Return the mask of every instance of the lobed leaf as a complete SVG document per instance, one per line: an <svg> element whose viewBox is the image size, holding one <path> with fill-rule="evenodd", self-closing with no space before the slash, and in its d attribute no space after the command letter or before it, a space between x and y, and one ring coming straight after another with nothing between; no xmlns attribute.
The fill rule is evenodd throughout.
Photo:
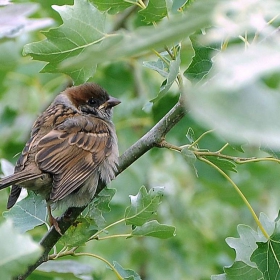
<svg viewBox="0 0 280 280"><path fill-rule="evenodd" d="M224 268L225 274L217 275L211 277L212 280L228 279L230 280L245 279L278 279L277 276L279 273L279 263L280 249L279 242L280 235L278 232L278 222L271 222L265 214L261 213L259 219L266 232L271 236L268 242L261 232L262 231L257 232L245 225L238 225L237 229L240 236L239 238L228 237L226 241L230 247L235 249L236 253L236 258L233 265Z"/></svg>
<svg viewBox="0 0 280 280"><path fill-rule="evenodd" d="M162 187L152 188L148 193L144 186L142 186L136 196L130 196L131 204L130 206L126 208L125 213L125 221L127 225L129 225L142 226L156 211L158 207L161 202L161 199L163 195L163 189Z"/></svg>
<svg viewBox="0 0 280 280"><path fill-rule="evenodd" d="M149 0L147 7L139 12L140 15L144 18L143 21L147 23L156 22L157 22L167 15L167 11L166 2L165 0Z"/></svg>
<svg viewBox="0 0 280 280"><path fill-rule="evenodd" d="M277 223L273 223L268 220L266 216L262 215L262 225L267 229L268 234L274 233L270 237L270 239L266 241L257 242L258 248L252 253L251 261L255 262L259 270L262 272L264 279L278 279L280 274L280 230L279 215L275 222Z"/></svg>
<svg viewBox="0 0 280 280"><path fill-rule="evenodd" d="M89 0L101 11L106 11L112 14L118 13L133 5L133 3L134 1L136 5L136 0L127 1L121 0L112 0L108 1L100 0Z"/></svg>
<svg viewBox="0 0 280 280"><path fill-rule="evenodd" d="M144 225L140 226L137 226L132 232L132 236L149 236L158 238L163 239L165 239L173 237L175 234L175 227L162 224L159 224L158 221L154 220L142 224Z"/></svg>
<svg viewBox="0 0 280 280"><path fill-rule="evenodd" d="M78 1L76 0L73 6L53 6L54 9L59 12L63 21L63 25L43 33L48 38L42 41L29 44L24 47L24 55L30 54L35 59L48 62L42 71L51 73L62 72L71 76L75 83L82 83L86 81L94 74L97 64L101 62L110 61L138 54L144 51L149 51L153 48L162 47L166 45L186 38L195 31L208 25L211 21L211 8L216 4L217 0L210 0L203 4L199 1L190 7L186 15L174 17L167 22L160 23L157 27L149 26L139 28L132 33L128 31L120 31L113 34L106 33L104 24L105 22L105 15L97 10L92 4L85 0Z"/></svg>
<svg viewBox="0 0 280 280"><path fill-rule="evenodd" d="M72 71L85 67L89 67L94 62L96 64L103 62L110 61L139 54L168 45L186 38L196 31L210 24L211 20L211 12L217 1L215 0L210 0L205 3L202 1L197 1L190 7L185 15L172 16L169 21L159 23L156 27L150 26L141 27L132 32L128 31L120 31L113 34L107 34L106 38L102 41L102 46L93 45L86 49L78 56L68 59L62 63L61 63L59 71L67 72ZM81 29L80 32L84 32ZM38 59L42 59L39 56Z"/></svg>
<svg viewBox="0 0 280 280"><path fill-rule="evenodd" d="M59 72L58 65L67 58L81 55L86 49L93 45L97 45L100 46L100 42L105 38L105 14L100 12L91 4L86 0L75 0L73 6L66 5L62 6L58 6L54 5L53 7L60 15L63 21L63 24L57 28L50 29L49 31L43 33L47 39L37 42L25 45L23 52L25 55L29 54L35 59L48 62L42 71L53 73ZM92 58L89 63L83 67L69 70L66 70L65 73L71 76L76 83L82 83L94 74L97 63Z"/></svg>
<svg viewBox="0 0 280 280"><path fill-rule="evenodd" d="M94 220L98 228L104 227L106 223L104 216L103 218L103 213L106 212L110 212L111 210L109 204L116 192L116 190L114 189L104 188L93 201L87 207L83 212L86 216Z"/></svg>
<svg viewBox="0 0 280 280"><path fill-rule="evenodd" d="M218 50L216 47L212 47L205 45L204 45L198 40L197 36L190 36L191 39L195 54L193 58L191 63L186 71L184 72L184 76L192 81L197 81L201 80L207 75L211 68L213 63L212 59L214 55Z"/></svg>
<svg viewBox="0 0 280 280"><path fill-rule="evenodd" d="M242 262L247 265L252 267L256 267L256 264L251 261L250 259L253 252L257 249L257 245L256 242L261 240L259 234L250 227L246 225L238 225L237 230L240 237L238 238L228 237L226 240L227 244L236 251L236 259L234 260Z"/></svg>
<svg viewBox="0 0 280 280"><path fill-rule="evenodd" d="M61 238L60 241L64 246L71 247L80 246L84 245L93 234L97 232L97 227L92 219L88 218L79 217L66 232Z"/></svg>
<svg viewBox="0 0 280 280"><path fill-rule="evenodd" d="M39 225L46 224L47 207L45 200L40 196L32 192L30 192L28 196L22 200L17 203L8 211L3 212L3 216L7 219L12 220L15 228L21 233L23 233L34 228Z"/></svg>
<svg viewBox="0 0 280 280"><path fill-rule="evenodd" d="M114 261L113 264L114 267L119 273L123 278L123 279L130 280L141 280L140 276L134 271L130 269L124 269L118 262Z"/></svg>
<svg viewBox="0 0 280 280"><path fill-rule="evenodd" d="M229 280L240 280L244 279L245 280L247 279L264 280L262 273L256 268L254 268L240 261L237 261L231 266L224 269L226 273L226 279Z"/></svg>
<svg viewBox="0 0 280 280"><path fill-rule="evenodd" d="M105 212L110 212L111 210L109 204L111 201L116 192L116 189L108 188L106 187L99 193L97 198L94 201L94 207L99 209L100 211Z"/></svg>
<svg viewBox="0 0 280 280"><path fill-rule="evenodd" d="M279 243L280 237L280 233L272 235L270 240L266 242L261 242L257 243L258 247L258 248L253 254L251 260L255 262L256 263L258 268L262 273L264 277L264 279L278 279L279 277L280 269L279 265L280 261L280 247Z"/></svg>
<svg viewBox="0 0 280 280"><path fill-rule="evenodd" d="M262 274L264 279L279 279L280 269L280 231L279 214L275 223L269 221L267 217L263 213L260 220L262 224L267 231L270 236L270 239L265 241L261 240L261 242L257 242L257 249L252 253L251 261L255 262L259 270Z"/></svg>

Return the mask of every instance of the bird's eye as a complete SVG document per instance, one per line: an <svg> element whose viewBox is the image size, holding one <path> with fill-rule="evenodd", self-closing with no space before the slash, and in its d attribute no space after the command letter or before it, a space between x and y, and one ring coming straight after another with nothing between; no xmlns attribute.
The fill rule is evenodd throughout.
<svg viewBox="0 0 280 280"><path fill-rule="evenodd" d="M93 98L91 98L88 100L88 104L91 106L97 106L97 100Z"/></svg>

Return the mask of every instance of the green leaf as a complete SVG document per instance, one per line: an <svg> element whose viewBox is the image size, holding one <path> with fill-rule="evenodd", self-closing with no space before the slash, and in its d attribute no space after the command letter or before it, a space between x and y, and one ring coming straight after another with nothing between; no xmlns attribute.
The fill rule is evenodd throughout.
<svg viewBox="0 0 280 280"><path fill-rule="evenodd" d="M238 261L242 262L247 265L252 267L256 267L256 264L251 261L250 259L253 252L257 249L257 245L256 242L261 240L260 236L250 227L246 225L238 225L237 230L240 237L238 238L229 237L227 238L226 239L227 244L236 251L236 261Z"/></svg>
<svg viewBox="0 0 280 280"><path fill-rule="evenodd" d="M180 46L177 46L174 51L173 54L175 56L175 60L170 60L170 57L165 53L161 54L165 61L161 63L158 61L151 64L146 64L145 66L150 68L154 67L153 71L154 70L158 72L163 76L167 78L166 79L162 84L158 95L150 101L154 103L164 96L165 92L166 94L176 79L178 75L179 74L181 61L180 56ZM169 63L168 65L166 61L170 62Z"/></svg>
<svg viewBox="0 0 280 280"><path fill-rule="evenodd" d="M179 73L180 69L181 60L180 57L180 52L181 48L178 44L178 46L174 47L173 51L171 51L173 56L176 58L174 59L170 59L170 55L166 52L160 53L160 58L156 61L147 61L143 62L144 66L153 70L157 72L161 75L166 79L162 84L158 95L149 102L155 102L157 101L164 96L164 95L170 88L176 79Z"/></svg>
<svg viewBox="0 0 280 280"><path fill-rule="evenodd" d="M46 72L55 73L59 72L58 65L67 58L71 57L78 56L88 48L93 45L98 45L100 48L100 42L104 39L105 19L105 15L97 10L97 9L86 0L75 0L73 6L63 5L65 6L58 6L54 5L53 8L60 14L63 21L63 25L42 33L48 38L42 41L28 44L24 47L24 55L30 54L35 59L49 62L41 71ZM76 83L83 83L94 74L97 64L94 59L91 59L91 63L82 67L67 71L64 72L71 76Z"/></svg>
<svg viewBox="0 0 280 280"><path fill-rule="evenodd" d="M165 78L168 76L168 65L165 61L160 58L156 61L145 61L143 62L143 66L144 66L157 72L162 76ZM168 60L168 58L166 58L166 51L165 53L161 53L161 56Z"/></svg>
<svg viewBox="0 0 280 280"><path fill-rule="evenodd" d="M167 15L167 11L166 2L165 0L149 0L148 5L146 8L138 12L144 18L143 21L147 23L156 22L160 20Z"/></svg>
<svg viewBox="0 0 280 280"><path fill-rule="evenodd" d="M258 268L262 273L265 279L278 279L280 271L280 265L279 267L280 259L280 228L279 215L275 222L277 223L270 222L266 216L262 214L262 218L261 222L264 227L269 235L270 235L274 228L274 231L269 240L265 241L261 240L263 242L257 242L258 248L252 253L251 261L255 262Z"/></svg>
<svg viewBox="0 0 280 280"><path fill-rule="evenodd" d="M69 277L67 274L71 273L79 279L92 279L91 276L94 271L93 267L89 265L81 263L81 262L70 260L49 260L49 261L42 263L36 270L36 271L45 272L48 276L51 272L55 272L55 276L59 277L66 277L62 279L69 279ZM54 276L53 273L52 276Z"/></svg>
<svg viewBox="0 0 280 280"><path fill-rule="evenodd" d="M180 69L181 60L180 55L180 46L178 46L177 45L175 57L176 56L175 60L171 60L169 65L168 74L166 79L162 84L160 88L159 94L154 98L151 100L149 101L153 102L156 102L166 94L171 87L175 81L179 73Z"/></svg>
<svg viewBox="0 0 280 280"><path fill-rule="evenodd" d="M99 209L100 211L105 212L110 212L111 210L109 204L111 201L116 192L116 189L108 188L106 187L99 193L97 199L94 200L94 207Z"/></svg>
<svg viewBox="0 0 280 280"><path fill-rule="evenodd" d="M189 165L190 165L195 173L196 177L198 177L198 172L195 166L195 161L196 163L197 158L193 151L191 151L188 147L184 147L181 151L181 154Z"/></svg>
<svg viewBox="0 0 280 280"><path fill-rule="evenodd" d="M259 270L263 273L264 277L264 279L278 279L279 274L280 270L279 266L280 258L280 247L279 243L280 233L272 235L270 240L266 242L260 242L256 244L258 244L258 248L253 254L251 260L255 262L256 263Z"/></svg>
<svg viewBox="0 0 280 280"><path fill-rule="evenodd" d="M65 246L70 247L81 246L85 244L91 236L97 232L97 227L92 219L88 218L79 217L71 226L61 238L60 240L64 245Z"/></svg>
<svg viewBox="0 0 280 280"><path fill-rule="evenodd" d="M212 59L215 54L218 50L215 48L208 46L203 45L198 41L197 36L190 36L191 39L195 53L194 58L193 56L192 62L188 68L184 73L184 76L189 79L198 81L203 79L208 73L210 70L212 66Z"/></svg>
<svg viewBox="0 0 280 280"><path fill-rule="evenodd" d="M191 144L197 139L195 136L194 130L190 127L189 126L186 136L187 138ZM197 146L196 146L197 148L199 147Z"/></svg>
<svg viewBox="0 0 280 280"><path fill-rule="evenodd" d="M237 173L236 166L236 164L229 160L222 158L211 156L210 156L206 158L209 160L222 170L225 171L232 171Z"/></svg>
<svg viewBox="0 0 280 280"><path fill-rule="evenodd" d="M192 165L194 164L197 158L196 157L196 156L193 151L191 151L188 147L184 147L181 151L181 153L188 163Z"/></svg>
<svg viewBox="0 0 280 280"><path fill-rule="evenodd" d="M141 280L140 276L134 271L130 269L124 269L118 262L114 261L113 264L114 267L124 279L129 280Z"/></svg>
<svg viewBox="0 0 280 280"><path fill-rule="evenodd" d="M260 280L265 279L260 271L256 268L254 268L240 261L236 261L231 267L227 267L224 269L226 273L226 280L245 280L252 279ZM278 278L273 278L276 279Z"/></svg>
<svg viewBox="0 0 280 280"><path fill-rule="evenodd" d="M113 35L107 36L104 39L101 47L93 45L85 50L78 56L68 59L60 65L61 71L76 71L81 68L92 66L93 61L96 63L110 61L139 54L145 51L149 51L153 49L161 48L166 45L174 43L186 38L197 30L207 26L211 23L211 12L217 1L215 0L210 0L206 2L202 1L196 1L188 10L185 15L172 16L169 21L163 21L158 24L156 28L152 26L141 27L132 32L123 30ZM84 32L81 29L80 32Z"/></svg>
<svg viewBox="0 0 280 280"><path fill-rule="evenodd" d="M19 234L12 224L12 221L8 220L0 225L0 240L1 238L0 247L1 256L0 263L1 279L12 279L12 277L23 273L27 270L28 265L32 264L40 255L42 251L41 247L36 243L27 235L23 235Z"/></svg>
<svg viewBox="0 0 280 280"><path fill-rule="evenodd" d="M184 48L179 45L178 45L170 50L170 51L175 58L175 61L177 58L177 62L176 64L173 58L173 61L170 57L170 54L166 51L159 53L160 57L155 61L145 61L143 62L143 66L144 66L159 73L159 74L165 78L166 78L170 75L170 70L174 71L174 68L178 71L176 71L175 72L177 72L176 77L179 72L179 68L178 62L180 62L179 64L184 64L184 66L189 66L191 62L194 51L192 47L191 46L191 42L189 38L188 38L183 41ZM183 61L180 60L183 55ZM171 80L170 78L169 76L169 80Z"/></svg>
<svg viewBox="0 0 280 280"><path fill-rule="evenodd" d="M263 235L260 230L257 232L252 229L248 226L244 225L238 225L237 229L240 237L236 238L230 237L226 239L227 244L236 251L236 257L235 261L232 266L224 268L225 274L212 276L211 279L216 280L225 279L229 280L248 279L267 279L262 275L263 270L258 266L258 259L263 265L266 261L269 267L269 272L271 268L272 270L268 273L273 273L274 268L271 265L267 260L262 251L262 249L258 249L258 244L266 244L266 239ZM275 223L270 221L265 214L261 213L259 219L262 225L268 234L270 236L273 232L275 227ZM268 250L266 251L269 255L269 248L265 246ZM275 240L272 234L271 239ZM269 278L272 279L278 279L276 278ZM257 256L256 258L253 256ZM264 243L257 243L262 242Z"/></svg>
<svg viewBox="0 0 280 280"><path fill-rule="evenodd" d="M249 48L246 52L240 47L231 48L217 55L215 59L215 66L211 71L211 77L205 85L198 85L189 90L188 100L191 108L190 112L195 119L211 129L215 128L215 132L220 134L231 142L240 144L247 143L254 145L268 146L272 149L278 150L280 146L280 131L278 123L280 118L280 98L279 89L272 88L265 83L264 78L278 73L279 79L280 55L278 50L280 45L276 45L266 42L263 44L257 44Z"/></svg>
<svg viewBox="0 0 280 280"><path fill-rule="evenodd" d="M105 227L106 223L106 221L103 215L102 211L97 208L92 207L92 204L89 204L88 206L83 212L84 215L89 218L92 219L98 228L102 228Z"/></svg>
<svg viewBox="0 0 280 280"><path fill-rule="evenodd" d="M23 233L34 228L39 225L46 224L46 217L47 213L45 200L40 196L32 192L30 192L28 196L14 205L9 211L5 211L3 214L4 217L13 221L14 227L21 233Z"/></svg>
<svg viewBox="0 0 280 280"><path fill-rule="evenodd" d="M229 144L229 145L232 149L242 153L244 153L244 149L243 149L242 145L237 145Z"/></svg>
<svg viewBox="0 0 280 280"><path fill-rule="evenodd" d="M269 236L270 236L274 233L275 229L276 226L280 226L278 224L278 220L280 216L279 215L280 213L278 213L278 215L277 219L274 220L276 221L271 221L265 213L261 212L259 218L260 221L262 225L266 231ZM263 241L265 238L261 232L262 231L258 231L259 235L264 239L258 241ZM277 222L276 224L274 223Z"/></svg>
<svg viewBox="0 0 280 280"><path fill-rule="evenodd" d="M163 187L152 188L148 193L145 187L143 185L136 196L130 196L131 204L130 206L126 208L125 213L125 220L127 225L129 225L142 226L156 211L161 201L163 194Z"/></svg>
<svg viewBox="0 0 280 280"><path fill-rule="evenodd" d="M106 11L111 14L115 14L120 12L133 5L132 1L133 2L137 2L136 0L134 1L132 0L128 2L129 1L119 0L112 0L108 1L100 0L89 0L101 11Z"/></svg>
<svg viewBox="0 0 280 280"><path fill-rule="evenodd" d="M140 226L137 226L132 232L132 236L148 236L164 239L170 238L175 236L175 227L158 223L158 221L154 220L142 224L144 225Z"/></svg>
<svg viewBox="0 0 280 280"><path fill-rule="evenodd" d="M25 32L42 28L49 26L53 23L53 20L47 18L43 19L28 19L27 17L35 12L39 9L39 5L34 3L15 3L12 5L8 5L4 7L0 7L0 17L1 21L0 30L0 39L6 38L10 39L16 37Z"/></svg>
<svg viewBox="0 0 280 280"><path fill-rule="evenodd" d="M105 226L106 222L103 216L104 211L105 212L110 212L111 210L109 204L116 192L116 190L114 189L104 188L93 201L88 206L83 212L86 216L94 220L99 229Z"/></svg>
<svg viewBox="0 0 280 280"><path fill-rule="evenodd" d="M273 157L277 159L280 159L280 152L277 148L277 150L269 148L271 147L266 146L262 146L261 149L262 150L264 151Z"/></svg>

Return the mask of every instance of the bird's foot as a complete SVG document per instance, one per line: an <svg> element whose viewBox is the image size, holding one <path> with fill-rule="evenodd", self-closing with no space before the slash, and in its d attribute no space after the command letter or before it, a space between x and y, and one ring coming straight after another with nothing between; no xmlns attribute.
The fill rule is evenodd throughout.
<svg viewBox="0 0 280 280"><path fill-rule="evenodd" d="M54 218L51 212L51 210L50 206L48 206L48 210L49 220L51 226L54 226L55 230L62 236L62 233L59 226L57 221L56 218Z"/></svg>

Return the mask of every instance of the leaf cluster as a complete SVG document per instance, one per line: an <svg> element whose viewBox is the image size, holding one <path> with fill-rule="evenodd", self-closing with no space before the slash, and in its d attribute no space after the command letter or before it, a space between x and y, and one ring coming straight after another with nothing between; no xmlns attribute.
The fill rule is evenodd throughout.
<svg viewBox="0 0 280 280"><path fill-rule="evenodd" d="M114 272L117 279L209 279L211 274L213 279L277 279L279 272L279 228L277 216L279 207L278 165L279 143L279 40L278 35L280 6L277 0L233 1L136 0L128 1L74 0L62 1L41 1L40 5L32 3L15 3L11 6L9 1L0 1L0 60L0 135L0 157L15 162L14 155L20 152L27 137L28 130L39 111L43 110L54 96L68 85L94 81L102 85L113 95L121 99L123 110L115 110L114 121L117 129L121 154L140 138L176 104L187 111L186 117L159 141L152 144L158 147L140 158L114 181L111 189L104 189L86 209L60 240L45 263L32 273L29 279L52 279L66 276L70 279L104 279ZM6 279L25 273L27 266L33 264L42 252L36 241L40 240L47 228L45 203L31 192L10 211L4 211L8 193L4 191L0 198L0 206L4 213L0 226L1 246L1 271ZM227 238L226 243L235 250L236 257L223 241L226 236L236 235L236 224L241 222L248 225L237 225L240 238ZM1 170L6 175L11 172L11 166L1 158ZM259 219L255 211L267 213L271 218L261 214ZM90 257L83 261L82 255ZM42 32L37 30L50 28Z"/></svg>

